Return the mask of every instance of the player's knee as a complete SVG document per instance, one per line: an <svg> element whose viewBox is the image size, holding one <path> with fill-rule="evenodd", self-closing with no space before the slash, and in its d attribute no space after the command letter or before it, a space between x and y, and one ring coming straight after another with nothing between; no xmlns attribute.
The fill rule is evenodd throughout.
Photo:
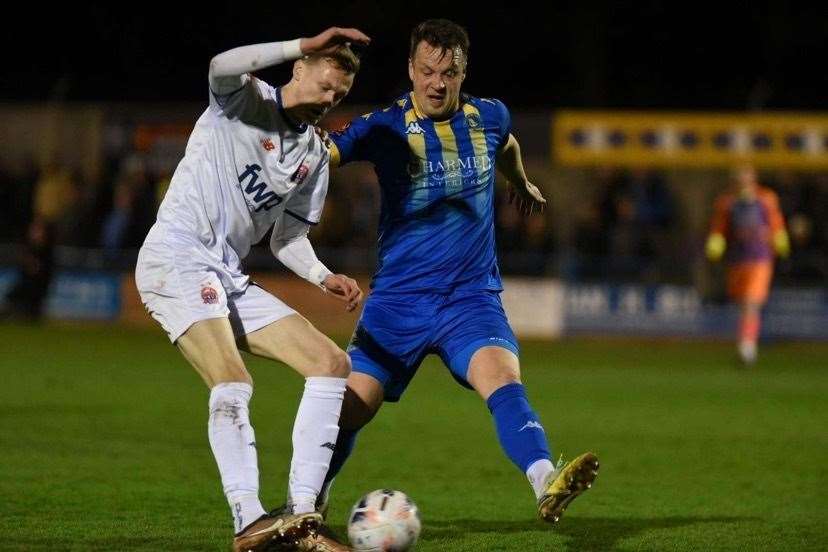
<svg viewBox="0 0 828 552"><path fill-rule="evenodd" d="M351 364L349 356L343 351L337 347L332 347L323 354L318 367L318 376L330 377L347 378L351 370Z"/></svg>
<svg viewBox="0 0 828 552"><path fill-rule="evenodd" d="M499 387L514 383L520 383L520 373L519 366L508 364L497 364L479 368L477 371L479 375L478 379L486 383L490 386L495 386Z"/></svg>
<svg viewBox="0 0 828 552"><path fill-rule="evenodd" d="M199 371L209 386L212 387L221 383L245 383L250 385L254 384L252 378L243 363L237 355L224 355L217 359L212 359L209 363L205 363Z"/></svg>
<svg viewBox="0 0 828 552"><path fill-rule="evenodd" d="M489 378L490 382L498 387L498 388L507 385L521 382L519 368L515 366L503 366L492 372Z"/></svg>
<svg viewBox="0 0 828 552"><path fill-rule="evenodd" d="M349 387L346 392L340 417L340 428L353 431L360 429L369 423L376 414L381 403L376 404L372 401L367 401L363 399Z"/></svg>
<svg viewBox="0 0 828 552"><path fill-rule="evenodd" d="M485 399L497 390L510 384L521 383L519 367L515 366L501 365L476 369L469 381L476 391Z"/></svg>

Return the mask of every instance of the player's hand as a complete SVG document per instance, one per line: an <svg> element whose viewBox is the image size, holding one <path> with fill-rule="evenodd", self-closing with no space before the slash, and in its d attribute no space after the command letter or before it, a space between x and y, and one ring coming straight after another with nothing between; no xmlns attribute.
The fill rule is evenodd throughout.
<svg viewBox="0 0 828 552"><path fill-rule="evenodd" d="M331 149L333 143L329 136L329 133L325 129L318 127L314 127L314 130L320 138L327 149Z"/></svg>
<svg viewBox="0 0 828 552"><path fill-rule="evenodd" d="M547 202L538 188L528 180L522 183L514 184L510 182L509 186L508 197L510 204L515 204L519 212L524 215L530 215L536 210L541 214L545 209Z"/></svg>
<svg viewBox="0 0 828 552"><path fill-rule="evenodd" d="M348 276L341 274L330 274L323 280L322 284L326 291L330 293L335 298L346 303L346 311L350 312L357 308L363 297L363 293L356 281Z"/></svg>
<svg viewBox="0 0 828 552"><path fill-rule="evenodd" d="M315 36L310 38L302 38L300 42L300 48L303 54L328 54L334 52L336 48L343 44L350 43L362 46L366 46L370 43L371 39L359 30L354 28L346 28L332 27Z"/></svg>
<svg viewBox="0 0 828 552"><path fill-rule="evenodd" d="M705 254L711 262L716 262L721 259L726 249L726 239L722 234L715 232L709 235L705 245Z"/></svg>
<svg viewBox="0 0 828 552"><path fill-rule="evenodd" d="M774 248L778 256L782 258L787 258L790 254L790 241L787 232L784 230L779 230L774 234L773 238L773 242Z"/></svg>

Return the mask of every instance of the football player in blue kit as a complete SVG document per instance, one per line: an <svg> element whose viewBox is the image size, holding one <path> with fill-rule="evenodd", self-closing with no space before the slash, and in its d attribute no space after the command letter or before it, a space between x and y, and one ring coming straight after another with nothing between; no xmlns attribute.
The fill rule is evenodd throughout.
<svg viewBox="0 0 828 552"><path fill-rule="evenodd" d="M501 101L460 94L468 61L469 39L463 27L446 20L428 20L412 31L408 71L414 90L398 98L392 105L355 118L344 130L330 134L332 167L355 161L373 162L381 190L381 210L378 233L378 263L367 301L347 351L353 363L340 421L341 428L325 486L316 506L324 512L331 483L352 451L358 431L372 419L384 401L398 401L426 355L437 354L460 384L475 390L486 402L493 417L500 443L507 456L526 474L535 493L539 518L554 524L572 500L591 486L599 468L596 456L588 451L565 465L554 466L542 423L529 403L520 378L519 347L500 300L502 285L496 258L494 227L495 167L504 175L519 209L527 216L543 210L546 202L538 188L529 182L524 170L518 142L511 133L509 111Z"/></svg>

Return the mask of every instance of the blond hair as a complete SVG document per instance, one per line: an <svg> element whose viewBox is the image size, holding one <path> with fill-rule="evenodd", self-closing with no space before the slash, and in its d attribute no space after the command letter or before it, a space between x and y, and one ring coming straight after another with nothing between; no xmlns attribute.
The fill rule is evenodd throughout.
<svg viewBox="0 0 828 552"><path fill-rule="evenodd" d="M360 58L351 48L349 44L342 44L336 48L333 52L329 52L322 54L314 54L306 56L302 59L309 63L315 63L321 60L326 60L332 63L347 74L354 74L358 72L360 68Z"/></svg>

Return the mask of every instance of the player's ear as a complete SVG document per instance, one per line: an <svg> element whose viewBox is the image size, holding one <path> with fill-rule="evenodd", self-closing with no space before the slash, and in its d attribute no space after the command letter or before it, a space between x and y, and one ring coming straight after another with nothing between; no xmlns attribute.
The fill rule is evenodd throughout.
<svg viewBox="0 0 828 552"><path fill-rule="evenodd" d="M414 81L414 73L413 62L411 58L409 58L408 67L408 71L409 77L412 82Z"/></svg>
<svg viewBox="0 0 828 552"><path fill-rule="evenodd" d="M306 63L301 59L299 59L294 62L293 69L293 80L300 81L306 69Z"/></svg>

